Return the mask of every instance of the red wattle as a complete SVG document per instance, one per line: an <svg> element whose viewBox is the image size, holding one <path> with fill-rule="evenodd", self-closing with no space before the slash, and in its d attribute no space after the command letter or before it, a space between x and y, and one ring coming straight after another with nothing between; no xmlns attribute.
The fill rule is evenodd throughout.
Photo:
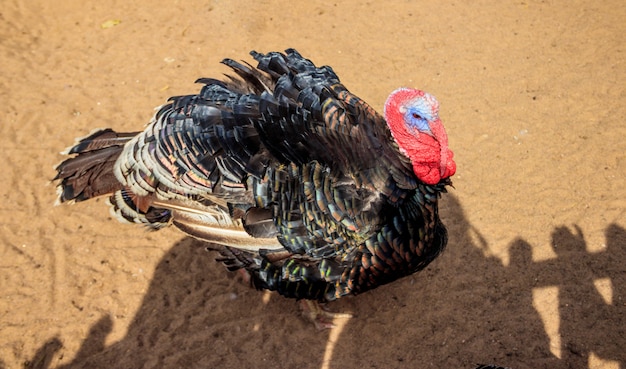
<svg viewBox="0 0 626 369"><path fill-rule="evenodd" d="M438 118L428 123L432 136L427 133L414 130L409 131L400 109L402 104L425 95L423 91L408 89L400 89L391 94L385 105L385 115L388 125L397 144L412 162L415 175L426 184L433 185L438 183L443 179L452 176L456 170L456 165L453 159L453 153L448 147L448 138L442 123ZM438 105L434 105L433 108L435 116Z"/></svg>

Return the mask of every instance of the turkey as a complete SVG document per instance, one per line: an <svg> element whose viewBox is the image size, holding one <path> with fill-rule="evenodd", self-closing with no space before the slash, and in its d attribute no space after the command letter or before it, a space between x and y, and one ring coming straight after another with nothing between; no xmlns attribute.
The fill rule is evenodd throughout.
<svg viewBox="0 0 626 369"><path fill-rule="evenodd" d="M445 131L438 114L438 102L431 94L403 87L393 92L384 105L384 117L342 85L331 67L317 67L292 48L283 52L251 53L258 66L225 58L222 62L236 74L219 79L200 78L200 94L174 97L159 109L142 132L118 133L110 129L96 130L65 152L72 156L57 166L58 202L78 202L108 194L112 212L122 220L145 225L155 230L172 224L191 236L214 245L228 270L246 269L255 287L276 291L286 297L327 302L344 296L358 294L421 270L440 254L447 242L447 232L438 215L438 202L456 168Z"/></svg>

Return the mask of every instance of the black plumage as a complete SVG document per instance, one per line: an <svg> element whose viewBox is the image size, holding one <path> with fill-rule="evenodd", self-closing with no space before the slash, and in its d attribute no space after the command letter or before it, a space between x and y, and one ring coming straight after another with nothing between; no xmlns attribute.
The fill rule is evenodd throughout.
<svg viewBox="0 0 626 369"><path fill-rule="evenodd" d="M174 97L160 108L143 133L119 134L108 129L95 132L78 142L68 153L74 155L57 166L60 202L83 200L110 193L111 204L120 218L157 229L172 224L195 237L219 245L221 259L231 271L245 267L257 288L275 290L288 297L327 301L349 294L357 294L413 273L425 267L444 249L447 241L446 230L439 218L437 205L440 195L451 182L447 177L434 184L423 183L414 173L411 161L400 149L383 117L344 87L330 66L318 67L290 48L284 53L250 53L259 65L255 67L228 59L222 61L237 74L224 80L198 79L203 86L199 94Z"/></svg>

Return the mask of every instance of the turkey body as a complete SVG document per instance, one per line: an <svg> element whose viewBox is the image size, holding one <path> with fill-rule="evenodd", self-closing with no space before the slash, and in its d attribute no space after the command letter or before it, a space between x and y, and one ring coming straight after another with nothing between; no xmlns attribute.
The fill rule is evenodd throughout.
<svg viewBox="0 0 626 369"><path fill-rule="evenodd" d="M247 269L256 288L274 290L287 297L328 301L350 294L357 294L409 275L423 268L440 254L447 242L447 232L438 215L438 197L451 182L447 174L435 183L424 183L415 173L412 161L397 144L385 119L344 87L330 67L318 67L290 48L284 53L250 53L258 63L257 67L227 59L222 61L237 74L223 80L199 79L203 86L198 94L171 98L169 103L161 107L143 132L117 133L109 129L99 130L80 140L67 153L73 156L57 166L60 202L85 200L108 194L113 211L120 218L156 229L172 224L188 234L208 242L222 254L220 258L230 270Z"/></svg>

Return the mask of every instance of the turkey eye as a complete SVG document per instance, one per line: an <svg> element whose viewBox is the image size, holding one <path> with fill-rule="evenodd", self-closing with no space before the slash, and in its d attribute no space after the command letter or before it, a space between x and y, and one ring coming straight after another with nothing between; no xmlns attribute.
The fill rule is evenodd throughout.
<svg viewBox="0 0 626 369"><path fill-rule="evenodd" d="M419 114L415 113L412 113L412 117L415 119L422 119L422 118Z"/></svg>

